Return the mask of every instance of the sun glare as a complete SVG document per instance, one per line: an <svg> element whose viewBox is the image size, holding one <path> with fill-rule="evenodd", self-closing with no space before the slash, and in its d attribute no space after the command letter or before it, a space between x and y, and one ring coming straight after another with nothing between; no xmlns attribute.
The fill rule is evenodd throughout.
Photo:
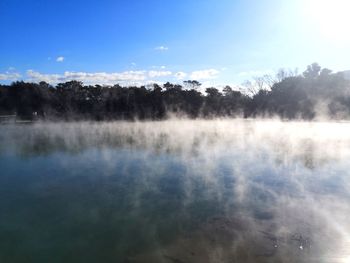
<svg viewBox="0 0 350 263"><path fill-rule="evenodd" d="M334 43L344 44L350 42L349 26L350 24L350 0L309 0L304 2L307 19L310 23L321 35L323 37Z"/></svg>

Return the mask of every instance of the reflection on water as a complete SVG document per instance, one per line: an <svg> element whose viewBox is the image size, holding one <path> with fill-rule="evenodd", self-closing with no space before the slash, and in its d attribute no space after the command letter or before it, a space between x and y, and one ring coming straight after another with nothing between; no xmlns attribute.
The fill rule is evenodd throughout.
<svg viewBox="0 0 350 263"><path fill-rule="evenodd" d="M130 123L126 122L104 123L41 123L23 126L0 126L0 262L162 262L166 263L211 262L349 262L350 255L350 123L321 123L227 120L207 121L171 120L162 122Z"/></svg>

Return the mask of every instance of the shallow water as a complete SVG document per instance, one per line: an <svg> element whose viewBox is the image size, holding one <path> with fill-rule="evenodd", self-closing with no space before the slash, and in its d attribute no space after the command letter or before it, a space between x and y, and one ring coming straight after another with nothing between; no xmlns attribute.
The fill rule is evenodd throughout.
<svg viewBox="0 0 350 263"><path fill-rule="evenodd" d="M211 262L349 262L350 256L350 123L318 122L319 123L239 120L170 120L161 122L62 123L38 123L31 125L0 125L0 262L162 262L166 263Z"/></svg>

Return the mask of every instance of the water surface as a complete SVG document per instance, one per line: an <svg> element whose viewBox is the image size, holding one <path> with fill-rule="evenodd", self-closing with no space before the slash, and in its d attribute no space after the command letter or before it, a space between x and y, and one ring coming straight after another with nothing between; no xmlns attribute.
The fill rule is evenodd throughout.
<svg viewBox="0 0 350 263"><path fill-rule="evenodd" d="M38 123L30 125L1 125L0 131L0 262L162 262L166 263L217 262L349 262L350 256L350 123L323 122L319 123L239 120L170 120L159 122L64 123Z"/></svg>

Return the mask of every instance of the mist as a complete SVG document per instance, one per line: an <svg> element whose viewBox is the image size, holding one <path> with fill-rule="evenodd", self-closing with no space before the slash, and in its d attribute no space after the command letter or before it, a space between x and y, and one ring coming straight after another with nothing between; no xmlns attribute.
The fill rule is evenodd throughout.
<svg viewBox="0 0 350 263"><path fill-rule="evenodd" d="M19 262L29 257L29 262L48 257L48 253L59 261L67 258L93 262L100 260L107 262L344 262L350 257L349 245L350 185L349 176L350 122L329 122L283 121L276 119L222 119L213 120L170 119L165 121L123 122L61 122L55 123L39 122L28 125L0 125L0 155L2 200L0 226L6 234L0 238L0 243L5 245L0 254L3 261Z"/></svg>

